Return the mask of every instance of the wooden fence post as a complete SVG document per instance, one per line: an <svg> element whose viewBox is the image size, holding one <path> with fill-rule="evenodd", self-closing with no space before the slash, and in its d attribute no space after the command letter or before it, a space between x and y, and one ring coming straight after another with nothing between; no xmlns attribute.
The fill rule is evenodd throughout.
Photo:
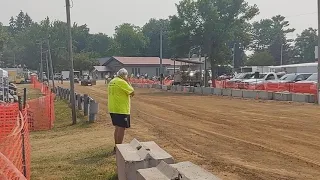
<svg viewBox="0 0 320 180"><path fill-rule="evenodd" d="M88 105L89 101L89 98L87 94L84 94L84 116L88 116L88 107L89 103Z"/></svg>

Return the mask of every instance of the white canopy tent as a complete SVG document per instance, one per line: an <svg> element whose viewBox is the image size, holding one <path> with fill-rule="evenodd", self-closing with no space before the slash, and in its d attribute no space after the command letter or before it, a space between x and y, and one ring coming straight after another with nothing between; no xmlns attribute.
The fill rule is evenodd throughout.
<svg viewBox="0 0 320 180"><path fill-rule="evenodd" d="M8 72L0 68L0 101L4 101L4 102L8 101L9 89L8 76Z"/></svg>

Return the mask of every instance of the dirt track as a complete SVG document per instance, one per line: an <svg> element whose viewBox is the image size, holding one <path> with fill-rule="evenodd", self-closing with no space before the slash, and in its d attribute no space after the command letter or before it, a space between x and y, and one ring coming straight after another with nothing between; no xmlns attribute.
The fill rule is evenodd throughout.
<svg viewBox="0 0 320 180"><path fill-rule="evenodd" d="M153 140L175 157L179 162L188 160L200 165L223 179L320 179L320 109L314 105L246 100L212 96L201 96L161 92L145 89L136 89L136 95L132 101L132 124L133 128L128 131L127 142L134 137L140 140ZM107 98L106 85L101 84L91 87L84 87L76 85L76 92L86 93L95 98L100 104L99 122L105 123L105 119L110 127L110 119L107 113Z"/></svg>

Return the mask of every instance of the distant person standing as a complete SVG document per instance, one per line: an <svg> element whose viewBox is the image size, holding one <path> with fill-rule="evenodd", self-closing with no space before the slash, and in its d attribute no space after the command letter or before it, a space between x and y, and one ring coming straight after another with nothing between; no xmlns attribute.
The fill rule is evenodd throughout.
<svg viewBox="0 0 320 180"><path fill-rule="evenodd" d="M61 84L63 84L63 75L61 75Z"/></svg>
<svg viewBox="0 0 320 180"><path fill-rule="evenodd" d="M118 71L118 72L116 77L110 81L109 85L108 86L108 110L110 114L112 121L112 122L115 127L114 135L115 145L118 144L122 144L124 138L125 130L126 128L130 128L130 98L134 96L134 90L130 83L128 81L128 71L123 68ZM115 152L115 147L114 150Z"/></svg>

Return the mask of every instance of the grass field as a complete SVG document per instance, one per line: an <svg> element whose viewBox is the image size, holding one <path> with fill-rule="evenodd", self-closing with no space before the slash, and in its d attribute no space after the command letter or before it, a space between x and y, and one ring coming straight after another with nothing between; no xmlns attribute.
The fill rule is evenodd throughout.
<svg viewBox="0 0 320 180"><path fill-rule="evenodd" d="M42 96L42 92L41 94L40 90L32 88L32 85L30 84L20 84L16 87L18 87L18 93L17 91L18 95L19 95L23 97L23 89L26 88L27 88L27 100L34 99Z"/></svg>
<svg viewBox="0 0 320 180"><path fill-rule="evenodd" d="M107 138L108 134L112 135L112 129L102 125L94 124L88 124L83 116L78 116L78 124L74 126L71 126L71 112L66 102L60 100L55 102L55 112L56 116L55 127L52 131L31 132L32 159L31 166L32 179L58 180L61 179L93 180L100 179L117 180L115 159L111 152L113 149L113 143L112 138Z"/></svg>

